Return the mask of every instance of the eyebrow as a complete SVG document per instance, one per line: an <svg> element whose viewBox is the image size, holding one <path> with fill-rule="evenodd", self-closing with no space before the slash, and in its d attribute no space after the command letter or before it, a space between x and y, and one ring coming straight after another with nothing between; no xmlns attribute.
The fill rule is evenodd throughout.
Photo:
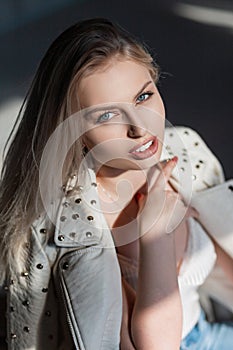
<svg viewBox="0 0 233 350"><path fill-rule="evenodd" d="M138 91L134 98L134 100L139 96L150 83L152 83L152 80L148 81L147 81L140 90L141 91Z"/></svg>
<svg viewBox="0 0 233 350"><path fill-rule="evenodd" d="M94 108L90 108L92 109L84 113L84 117L87 118L88 118L90 114L98 112L107 110L108 109L112 109L117 108L117 105L106 104L106 106L98 106ZM153 82L152 80L148 81L147 81L137 93L134 98L134 100L143 92L145 88Z"/></svg>

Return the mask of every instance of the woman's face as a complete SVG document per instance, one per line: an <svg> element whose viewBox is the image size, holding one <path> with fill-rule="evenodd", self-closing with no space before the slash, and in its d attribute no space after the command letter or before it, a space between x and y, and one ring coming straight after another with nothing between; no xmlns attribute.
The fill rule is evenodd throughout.
<svg viewBox="0 0 233 350"><path fill-rule="evenodd" d="M118 169L122 170L143 169L148 168L155 164L159 161L161 153L163 138L165 114L163 102L147 68L131 60L114 60L106 67L82 79L79 86L79 102L84 113L82 117L86 131L83 137L83 141L97 163L107 168L112 171Z"/></svg>

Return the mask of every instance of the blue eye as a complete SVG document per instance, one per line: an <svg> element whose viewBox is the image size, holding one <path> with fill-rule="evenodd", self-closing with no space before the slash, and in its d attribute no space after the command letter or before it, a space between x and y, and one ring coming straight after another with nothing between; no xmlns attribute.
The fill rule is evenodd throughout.
<svg viewBox="0 0 233 350"><path fill-rule="evenodd" d="M139 95L136 101L138 103L144 102L145 101L150 98L151 95L152 97L153 93L151 92L144 92L146 93L141 93L143 94Z"/></svg>
<svg viewBox="0 0 233 350"><path fill-rule="evenodd" d="M98 123L104 122L110 120L115 114L112 112L105 112L105 113L99 116L97 120Z"/></svg>

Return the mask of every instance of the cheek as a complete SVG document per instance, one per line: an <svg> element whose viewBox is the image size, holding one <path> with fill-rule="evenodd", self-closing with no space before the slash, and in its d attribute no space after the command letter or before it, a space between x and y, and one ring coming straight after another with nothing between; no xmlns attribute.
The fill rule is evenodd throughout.
<svg viewBox="0 0 233 350"><path fill-rule="evenodd" d="M165 118L165 109L164 104L161 98L160 97L159 95L157 104L158 106L158 110L159 114Z"/></svg>
<svg viewBox="0 0 233 350"><path fill-rule="evenodd" d="M118 142L118 146L119 144L119 139L125 139L127 133L126 129L124 125L123 126L119 124L112 124L112 125L96 128L88 132L84 135L83 140L87 147L93 148L95 146L103 144L103 149L105 144L109 144L109 146L116 147L115 142ZM114 139L118 139L114 142L113 141Z"/></svg>
<svg viewBox="0 0 233 350"><path fill-rule="evenodd" d="M101 128L94 128L84 134L83 139L84 142L89 149L90 149L94 147L99 144L100 144L106 140L106 137L104 132L101 132Z"/></svg>
<svg viewBox="0 0 233 350"><path fill-rule="evenodd" d="M163 117L165 120L165 107L163 102L161 99L160 112L159 112Z"/></svg>
<svg viewBox="0 0 233 350"><path fill-rule="evenodd" d="M83 137L83 142L88 149L89 150L95 146L98 142L98 137L97 139L95 135L92 135L92 133L86 133Z"/></svg>
<svg viewBox="0 0 233 350"><path fill-rule="evenodd" d="M165 107L163 101L163 100L157 89L156 90L156 91L154 95L154 97L149 103L151 104L150 108L151 107L164 118L165 118Z"/></svg>
<svg viewBox="0 0 233 350"><path fill-rule="evenodd" d="M105 164L109 164L107 163L112 162L119 161L116 159L127 159L128 152L129 148L129 143L127 140L111 139L105 139L101 138L101 140L97 140L100 142L93 142L93 138L92 140L86 139L87 143L86 144L89 150L89 154L98 162L96 163ZM119 145L120 142L120 147Z"/></svg>

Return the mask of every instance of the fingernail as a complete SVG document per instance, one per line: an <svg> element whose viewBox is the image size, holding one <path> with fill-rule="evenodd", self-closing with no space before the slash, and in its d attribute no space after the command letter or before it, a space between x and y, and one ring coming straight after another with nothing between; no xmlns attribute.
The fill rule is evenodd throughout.
<svg viewBox="0 0 233 350"><path fill-rule="evenodd" d="M178 161L178 157L176 156L175 156L170 160L176 163Z"/></svg>

